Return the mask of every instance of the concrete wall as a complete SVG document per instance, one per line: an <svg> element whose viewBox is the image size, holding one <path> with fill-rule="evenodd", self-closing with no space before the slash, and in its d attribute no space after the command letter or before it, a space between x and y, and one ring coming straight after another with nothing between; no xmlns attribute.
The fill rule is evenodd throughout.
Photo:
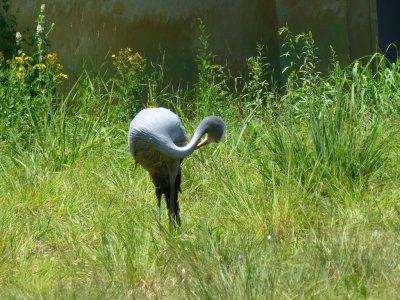
<svg viewBox="0 0 400 300"><path fill-rule="evenodd" d="M34 20L42 2L46 4L46 16L49 22L55 22L55 30L50 35L51 44L68 70L78 72L83 60L96 64L101 64L108 53L113 53L122 47L130 47L151 60L155 60L165 54L165 63L170 74L176 78L194 79L195 73L195 55L199 45L196 18L203 18L210 36L209 46L217 55L219 62L228 62L233 71L239 71L245 68L245 59L254 54L256 42L260 41L267 45L269 59L276 70L280 69L278 28L287 23L294 33L311 30L319 47L324 66L329 53L329 46L333 44L343 64L364 53L370 53L375 47L373 40L375 34L371 9L375 0L205 0L201 1L189 0L68 0L54 0L50 1L38 0L10 0L11 11L16 17L19 31L26 35L32 34L35 28Z"/></svg>
<svg viewBox="0 0 400 300"><path fill-rule="evenodd" d="M326 69L329 64L330 50L330 46L333 46L339 59L343 64L347 64L354 59L359 58L377 51L377 24L375 0L322 0L318 1L296 0L276 0L277 4L278 27L288 24L292 31L296 33L309 31L311 30L320 54L321 64L322 69Z"/></svg>

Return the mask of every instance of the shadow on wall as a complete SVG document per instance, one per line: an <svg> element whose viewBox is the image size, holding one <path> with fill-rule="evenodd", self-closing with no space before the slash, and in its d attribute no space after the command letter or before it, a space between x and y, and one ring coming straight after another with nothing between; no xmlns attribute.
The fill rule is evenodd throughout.
<svg viewBox="0 0 400 300"><path fill-rule="evenodd" d="M14 15L9 12L9 6L8 1L2 1L0 4L0 44L1 46L0 51L7 57L11 57L15 50L15 35L16 19Z"/></svg>
<svg viewBox="0 0 400 300"><path fill-rule="evenodd" d="M378 19L379 46L379 47L382 52L386 53L386 57L392 62L396 62L398 58L398 48L400 45L400 24L398 15L400 10L400 1L377 1Z"/></svg>

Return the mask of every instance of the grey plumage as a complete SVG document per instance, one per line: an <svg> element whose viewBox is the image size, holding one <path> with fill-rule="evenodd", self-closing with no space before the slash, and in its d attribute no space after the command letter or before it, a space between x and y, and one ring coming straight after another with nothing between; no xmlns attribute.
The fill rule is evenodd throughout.
<svg viewBox="0 0 400 300"><path fill-rule="evenodd" d="M149 173L156 188L157 204L157 218L160 223L161 217L160 209L162 193L165 195L170 220L175 222L180 225L178 194L180 190L181 176L181 164L183 159L192 154L195 150L212 142L220 142L224 137L226 133L226 124L218 117L214 116L210 116L202 120L198 126L190 142L187 137L183 126L178 116L169 110L164 108L148 108L139 112L132 121L129 128L128 141L131 154L134 156L136 162L146 169ZM207 133L207 139L200 143L201 138Z"/></svg>

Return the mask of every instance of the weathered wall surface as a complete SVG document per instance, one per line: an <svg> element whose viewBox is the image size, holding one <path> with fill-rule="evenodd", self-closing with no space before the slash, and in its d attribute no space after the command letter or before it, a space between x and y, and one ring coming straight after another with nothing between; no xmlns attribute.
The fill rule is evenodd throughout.
<svg viewBox="0 0 400 300"><path fill-rule="evenodd" d="M288 23L292 31L296 33L311 31L321 54L321 63L328 62L329 64L330 44L334 47L338 55L339 60L343 62L348 62L349 43L346 18L346 0L312 1L300 0L277 0L278 21L279 27Z"/></svg>
<svg viewBox="0 0 400 300"><path fill-rule="evenodd" d="M49 1L33 0L13 0L11 4L17 18L18 30L23 31L27 28L31 28L31 34L35 27L34 22L35 16L42 2L46 3L46 15L49 22L55 22L55 30L49 36L54 50L58 52L65 65L74 66L80 66L83 58L96 63L100 63L110 51L115 52L122 47L129 47L144 54L148 59L161 58L165 50L165 62L170 73L179 74L185 77L194 77L195 65L194 60L199 43L196 19L199 17L203 19L210 34L210 47L217 54L220 61L228 60L234 69L243 64L245 58L255 53L256 42L260 41L271 46L270 53L274 62L278 59L276 30L275 8L273 2L258 0L249 2L245 0L231 0L219 1L209 0L199 1L177 0L151 0L141 1L113 0L109 1L87 0L83 1L73 0L68 1L58 0Z"/></svg>
<svg viewBox="0 0 400 300"><path fill-rule="evenodd" d="M306 32L311 30L320 54L321 64L323 69L327 67L330 63L329 58L331 53L330 46L333 46L340 62L346 64L353 60L375 52L377 49L376 13L375 0L328 0L318 1L296 0L277 0L277 11L278 27L282 26L288 23L291 29L295 32Z"/></svg>
<svg viewBox="0 0 400 300"><path fill-rule="evenodd" d="M10 5L17 19L18 30L26 34L29 27L31 35L35 28L34 20L42 2L46 4L46 16L49 22L55 22L55 30L50 35L50 40L54 50L58 53L65 66L71 70L78 70L84 60L98 64L103 62L107 54L116 52L120 47L130 47L151 60L162 57L165 52L165 63L170 74L179 78L192 79L195 74L195 56L199 45L196 21L198 17L203 19L210 34L209 46L217 55L219 62L227 61L233 70L244 68L246 58L255 53L256 42L260 41L267 45L269 59L276 70L280 69L278 28L287 23L294 33L311 30L320 49L323 66L329 55L329 46L333 45L337 52L341 61L345 63L362 53L371 53L374 44L371 38L375 35L371 22L371 4L376 0L251 0L205 0L201 1L189 0L71 0L67 1L59 0L46 1L42 0L11 0ZM364 47L365 43L369 45L368 49ZM358 46L361 40L363 46Z"/></svg>
<svg viewBox="0 0 400 300"><path fill-rule="evenodd" d="M377 14L376 0L347 0L347 18L348 32L350 44L350 48L349 51L351 59L354 59L365 56L377 51L378 49Z"/></svg>

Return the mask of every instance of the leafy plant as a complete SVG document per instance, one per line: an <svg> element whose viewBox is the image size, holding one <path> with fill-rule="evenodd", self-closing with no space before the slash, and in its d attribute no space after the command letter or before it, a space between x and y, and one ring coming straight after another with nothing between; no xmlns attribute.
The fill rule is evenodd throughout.
<svg viewBox="0 0 400 300"><path fill-rule="evenodd" d="M2 134L7 134L8 129L15 127L22 127L24 128L32 126L31 120L36 120L46 109L51 108L55 104L53 97L56 97L60 86L62 82L68 79L68 75L62 72L63 67L58 61L57 53L47 53L48 47L48 43L47 38L52 29L54 24L46 31L45 24L47 23L45 19L44 12L45 7L43 4L37 19L37 28L34 40L34 44L36 48L34 54L30 55L24 52L22 35L18 32L16 33L15 48L18 49L16 55L9 59L0 58L0 80L3 83L0 88L0 95L2 99L0 103L0 117L2 130Z"/></svg>
<svg viewBox="0 0 400 300"><path fill-rule="evenodd" d="M243 87L238 96L238 100L235 101L237 106L236 109L246 114L254 114L260 117L264 112L264 108L273 108L276 104L275 87L272 78L267 78L271 71L269 63L265 61L264 52L264 46L258 43L256 47L257 55L247 59L248 76L241 80L244 80Z"/></svg>
<svg viewBox="0 0 400 300"><path fill-rule="evenodd" d="M198 69L198 76L196 84L195 83L196 111L201 115L220 114L230 106L230 100L227 85L227 81L228 79L223 66L215 63L214 62L215 55L209 50L208 37L206 31L206 27L204 23L201 19L198 19L198 23L200 47L197 55Z"/></svg>
<svg viewBox="0 0 400 300"><path fill-rule="evenodd" d="M279 34L283 40L281 50L283 52L281 55L283 68L282 69L282 75L286 83L284 87L285 91L282 100L286 108L296 112L297 117L302 117L302 112L307 110L309 99L317 99L321 95L319 87L321 86L320 77L320 73L317 69L318 61L315 44L311 32L294 35L288 27L289 26L285 26L279 29Z"/></svg>
<svg viewBox="0 0 400 300"><path fill-rule="evenodd" d="M112 57L113 63L117 70L118 77L112 79L111 83L115 86L115 90L113 87L114 96L117 100L116 106L122 109L120 117L125 117L130 118L140 107L143 103L142 95L143 93L143 88L144 72L146 68L146 60L137 52L134 53L131 48L125 48L119 50L117 54L113 54Z"/></svg>

